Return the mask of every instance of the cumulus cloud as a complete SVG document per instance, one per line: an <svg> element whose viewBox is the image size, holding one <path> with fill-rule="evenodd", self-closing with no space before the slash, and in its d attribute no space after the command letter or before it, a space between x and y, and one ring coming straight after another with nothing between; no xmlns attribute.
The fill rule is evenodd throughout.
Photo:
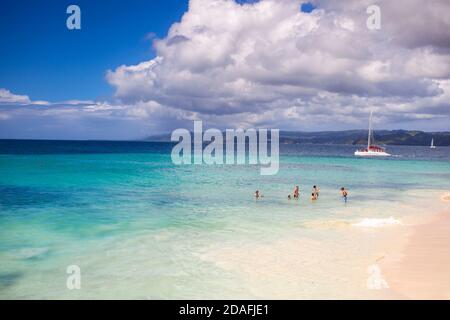
<svg viewBox="0 0 450 320"><path fill-rule="evenodd" d="M385 40L394 44L398 44L410 48L414 48L430 46L437 49L441 49L448 52L449 48L450 30L450 20L447 13L450 11L450 2L445 0L431 0L427 1L415 0L401 0L397 1L379 0L348 0L344 1L324 0L311 0L318 6L324 7L328 10L347 14L352 16L360 22L365 22L365 17L358 15L362 9L366 8L370 5L379 5L382 15L382 30L386 33Z"/></svg>
<svg viewBox="0 0 450 320"><path fill-rule="evenodd" d="M444 0L433 0L425 3L417 1L314 1L316 9L310 13L300 12L301 0L262 0L258 2L241 4L231 0L191 0L187 11L180 22L173 24L165 38L153 40L157 58L134 65L123 65L107 73L107 81L116 88L115 97L126 103L153 102L171 109L190 112L213 123L284 126L313 129L313 124L354 123L366 118L368 109L378 109L380 116L397 120L426 116L434 117L450 115L449 103L444 98L448 96L450 72L450 22L448 15L450 3ZM380 5L382 17L381 31L369 30L366 26L366 8L372 4Z"/></svg>

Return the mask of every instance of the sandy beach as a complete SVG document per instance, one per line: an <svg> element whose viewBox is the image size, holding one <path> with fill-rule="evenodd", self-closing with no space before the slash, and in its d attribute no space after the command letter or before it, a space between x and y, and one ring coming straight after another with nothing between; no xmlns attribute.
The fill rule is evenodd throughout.
<svg viewBox="0 0 450 320"><path fill-rule="evenodd" d="M380 263L385 278L389 285L391 293L396 297L400 299L450 299L450 207L445 210L429 218L429 220L416 225L410 226L406 238L402 241L399 251L394 254L392 254ZM450 198L447 193L440 198L450 205Z"/></svg>

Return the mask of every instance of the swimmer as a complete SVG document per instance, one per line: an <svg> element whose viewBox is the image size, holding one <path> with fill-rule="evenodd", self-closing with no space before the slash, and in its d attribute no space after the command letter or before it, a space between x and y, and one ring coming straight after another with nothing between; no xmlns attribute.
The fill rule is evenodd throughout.
<svg viewBox="0 0 450 320"><path fill-rule="evenodd" d="M317 200L317 195L314 193L312 193L311 196L311 200L313 201Z"/></svg>
<svg viewBox="0 0 450 320"><path fill-rule="evenodd" d="M320 191L320 188L315 185L313 187L313 193L314 193L316 198L318 199Z"/></svg>
<svg viewBox="0 0 450 320"><path fill-rule="evenodd" d="M255 198L258 199L264 196L259 192L261 191L257 190L256 190L254 194Z"/></svg>
<svg viewBox="0 0 450 320"><path fill-rule="evenodd" d="M291 195L289 194L288 196L288 200L291 200Z"/></svg>
<svg viewBox="0 0 450 320"><path fill-rule="evenodd" d="M298 199L299 197L299 186L296 186L294 190L293 195L294 199Z"/></svg>
<svg viewBox="0 0 450 320"><path fill-rule="evenodd" d="M344 189L346 188L342 187L341 190L341 194L343 199L346 204L347 202L348 191Z"/></svg>

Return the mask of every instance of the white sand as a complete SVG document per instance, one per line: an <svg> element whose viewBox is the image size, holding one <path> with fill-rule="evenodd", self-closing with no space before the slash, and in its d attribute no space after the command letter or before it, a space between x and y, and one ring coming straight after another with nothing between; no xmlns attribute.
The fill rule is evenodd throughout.
<svg viewBox="0 0 450 320"><path fill-rule="evenodd" d="M396 294L404 298L413 299L450 299L450 209L446 212L442 213L433 221L418 226L412 227L412 232L406 243L395 258L388 259L383 267L384 273L392 291Z"/></svg>

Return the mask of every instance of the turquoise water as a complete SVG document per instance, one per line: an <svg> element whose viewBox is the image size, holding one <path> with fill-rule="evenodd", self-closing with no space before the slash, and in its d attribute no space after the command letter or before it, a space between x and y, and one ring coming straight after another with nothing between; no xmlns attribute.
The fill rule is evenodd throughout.
<svg viewBox="0 0 450 320"><path fill-rule="evenodd" d="M171 145L162 143L0 141L0 298L65 298L69 299L88 298L253 298L283 296L275 282L290 281L288 265L285 269L263 269L248 258L270 265L270 257L277 252L280 241L302 240L305 245L301 267L308 278L295 277L296 286L289 288L289 297L308 297L308 293L329 293L337 287L315 280L319 285L312 285L313 271L321 268L325 248L307 245L320 242L329 249L347 240L347 232L336 226L349 225L367 218L401 218L405 215L440 208L439 194L450 189L450 148L390 147L389 151L396 155L390 159L357 159L352 156L353 146L281 146L280 172L274 176L260 176L259 166L173 166L170 156ZM68 290L66 286L68 265L79 265L82 275L81 290ZM308 199L314 184L321 188L320 200L314 203ZM295 185L299 185L302 193L299 201L286 199ZM349 202L345 205L339 197L340 186L348 188L350 193ZM350 251L356 255L365 255L364 249L356 244ZM252 196L257 188L265 197L257 202ZM336 260L336 270L342 263ZM262 257L254 252L265 252Z"/></svg>

